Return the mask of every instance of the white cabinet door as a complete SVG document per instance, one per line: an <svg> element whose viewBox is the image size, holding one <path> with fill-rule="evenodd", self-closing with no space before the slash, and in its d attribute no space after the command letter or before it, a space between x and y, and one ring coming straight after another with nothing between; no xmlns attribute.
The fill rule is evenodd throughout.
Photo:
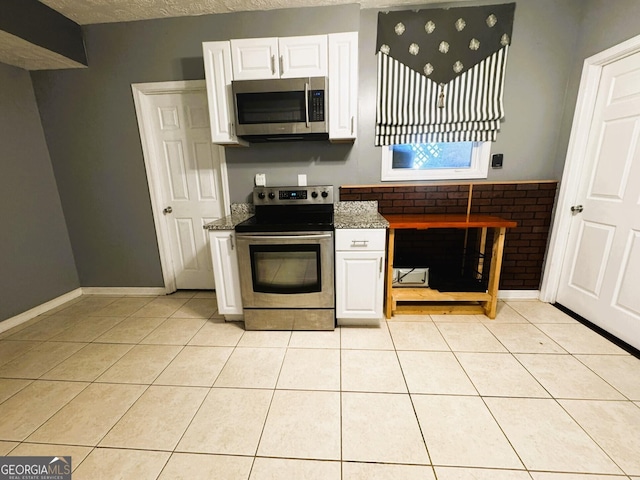
<svg viewBox="0 0 640 480"><path fill-rule="evenodd" d="M210 231L209 236L216 290L216 295L219 313L225 315L243 315L243 309L241 295L238 262L234 231L223 230L225 231Z"/></svg>
<svg viewBox="0 0 640 480"><path fill-rule="evenodd" d="M232 102L231 85L232 75L230 43L226 41L219 42L203 42L203 51L209 111L212 142L218 144L236 144L240 143L234 132L234 108Z"/></svg>
<svg viewBox="0 0 640 480"><path fill-rule="evenodd" d="M358 64L358 32L348 32L328 35L329 49L329 140L354 140L357 134Z"/></svg>
<svg viewBox="0 0 640 480"><path fill-rule="evenodd" d="M327 76L328 72L327 35L323 35L293 37L237 39L231 40L231 51L233 75L233 80L246 80L280 78L291 78L315 76Z"/></svg>
<svg viewBox="0 0 640 480"><path fill-rule="evenodd" d="M285 37L279 39L280 71L281 78L313 77L322 76L327 76L328 68L327 35L317 35L313 36Z"/></svg>
<svg viewBox="0 0 640 480"><path fill-rule="evenodd" d="M383 314L384 292L384 262L386 247L386 229L337 229L335 238L336 248L336 318L341 319L372 320L379 321Z"/></svg>
<svg viewBox="0 0 640 480"><path fill-rule="evenodd" d="M336 317L350 319L381 319L383 311L383 294L384 252L377 251L344 252L340 251L336 255Z"/></svg>
<svg viewBox="0 0 640 480"><path fill-rule="evenodd" d="M233 69L233 80L244 80L280 78L280 72L278 46L278 38L256 38L254 39L231 39L231 53Z"/></svg>

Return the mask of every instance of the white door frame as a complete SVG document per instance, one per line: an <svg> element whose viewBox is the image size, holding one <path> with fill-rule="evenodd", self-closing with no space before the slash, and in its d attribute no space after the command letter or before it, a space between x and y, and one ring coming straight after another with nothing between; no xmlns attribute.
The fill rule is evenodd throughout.
<svg viewBox="0 0 640 480"><path fill-rule="evenodd" d="M176 291L175 273L171 259L170 238L168 228L162 211L164 207L163 200L164 198L160 173L159 156L154 147L152 126L152 122L147 116L148 109L144 108L149 96L163 94L206 91L206 85L204 80L196 80L192 81L180 81L132 84L132 89L137 117L150 196L165 289L166 294ZM224 149L220 147L220 177L222 185L222 192L223 210L226 215L230 215L230 208L228 178Z"/></svg>
<svg viewBox="0 0 640 480"><path fill-rule="evenodd" d="M587 146L602 69L608 64L640 51L640 35L639 35L586 59L583 68L567 154L551 234L540 293L540 300L552 303L556 301L559 286L562 267L566 252L572 217L570 209L577 197L583 170L583 161L586 154Z"/></svg>

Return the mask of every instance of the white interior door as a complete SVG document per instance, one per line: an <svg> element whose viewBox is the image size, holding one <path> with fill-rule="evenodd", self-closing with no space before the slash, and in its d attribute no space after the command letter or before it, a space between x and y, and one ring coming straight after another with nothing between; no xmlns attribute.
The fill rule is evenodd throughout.
<svg viewBox="0 0 640 480"><path fill-rule="evenodd" d="M147 83L132 85L146 167L165 285L167 293L180 289L213 289L215 285L207 236L203 225L229 213L225 162L222 148L211 143L207 100L204 81Z"/></svg>
<svg viewBox="0 0 640 480"><path fill-rule="evenodd" d="M635 347L640 349L640 222L640 53L634 53L603 67L596 97L575 204L577 208L571 221L567 246L564 257L557 296L558 302Z"/></svg>

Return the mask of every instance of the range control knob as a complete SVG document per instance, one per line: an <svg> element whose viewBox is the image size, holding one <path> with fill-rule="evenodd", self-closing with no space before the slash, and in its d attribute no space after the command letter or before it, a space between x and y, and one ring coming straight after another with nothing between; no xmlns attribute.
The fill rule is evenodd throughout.
<svg viewBox="0 0 640 480"><path fill-rule="evenodd" d="M269 192L268 197L270 198L268 199L273 199L275 198L275 194L273 192Z"/></svg>
<svg viewBox="0 0 640 480"><path fill-rule="evenodd" d="M265 194L264 192L260 192L259 194L258 192L258 197L259 199L263 199L265 198Z"/></svg>
<svg viewBox="0 0 640 480"><path fill-rule="evenodd" d="M311 194L311 195L313 198L317 198L318 197L318 193L315 191L314 190Z"/></svg>
<svg viewBox="0 0 640 480"><path fill-rule="evenodd" d="M323 191L321 194L323 198L327 198L328 197L328 193L327 191Z"/></svg>

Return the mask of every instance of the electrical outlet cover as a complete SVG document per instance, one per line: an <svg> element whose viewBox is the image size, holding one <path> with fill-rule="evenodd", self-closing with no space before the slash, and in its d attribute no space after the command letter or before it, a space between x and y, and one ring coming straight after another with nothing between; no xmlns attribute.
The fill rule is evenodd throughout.
<svg viewBox="0 0 640 480"><path fill-rule="evenodd" d="M255 185L258 186L266 186L266 174L263 173L259 173L255 175Z"/></svg>

